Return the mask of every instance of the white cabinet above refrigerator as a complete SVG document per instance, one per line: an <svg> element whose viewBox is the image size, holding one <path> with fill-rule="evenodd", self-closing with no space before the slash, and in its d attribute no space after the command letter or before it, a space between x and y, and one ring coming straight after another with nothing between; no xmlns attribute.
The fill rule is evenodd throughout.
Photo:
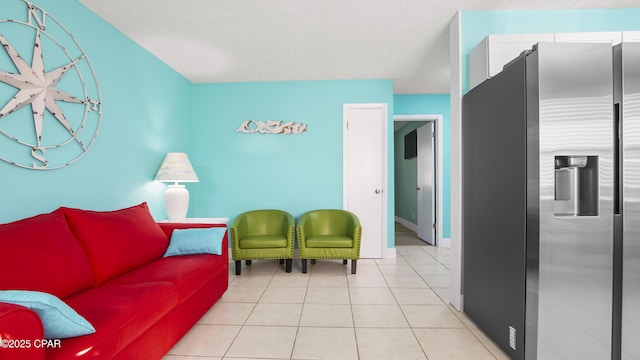
<svg viewBox="0 0 640 360"><path fill-rule="evenodd" d="M469 56L468 89L472 89L479 84L501 72L504 66L520 55L523 51L531 49L533 45L539 42L587 42L596 43L607 42L615 45L621 42L640 42L640 31L613 31L611 32L589 32L555 33L515 34L492 34L487 36L470 51Z"/></svg>
<svg viewBox="0 0 640 360"><path fill-rule="evenodd" d="M485 80L490 78L502 71L504 65L508 63L519 55L523 51L529 49L535 44L539 42L554 42L554 33L547 33L545 34L517 34L487 35L469 54L469 89L473 88Z"/></svg>

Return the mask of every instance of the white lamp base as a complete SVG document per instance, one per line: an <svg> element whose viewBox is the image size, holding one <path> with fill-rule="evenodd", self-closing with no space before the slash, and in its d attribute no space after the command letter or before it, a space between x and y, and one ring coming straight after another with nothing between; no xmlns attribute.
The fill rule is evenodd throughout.
<svg viewBox="0 0 640 360"><path fill-rule="evenodd" d="M189 203L189 193L185 186L177 184L175 185L169 185L165 192L165 205L166 211L170 221L174 222L186 219Z"/></svg>

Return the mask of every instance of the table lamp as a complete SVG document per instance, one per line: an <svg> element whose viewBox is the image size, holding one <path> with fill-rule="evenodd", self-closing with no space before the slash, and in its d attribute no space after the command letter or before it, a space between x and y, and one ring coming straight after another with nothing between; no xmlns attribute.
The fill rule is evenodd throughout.
<svg viewBox="0 0 640 360"><path fill-rule="evenodd" d="M165 192L165 208L170 221L177 221L184 220L187 214L189 203L189 193L185 186L178 183L181 182L198 182L199 180L186 154L185 153L169 152L165 157L154 179L155 181L170 182L175 183L168 186Z"/></svg>

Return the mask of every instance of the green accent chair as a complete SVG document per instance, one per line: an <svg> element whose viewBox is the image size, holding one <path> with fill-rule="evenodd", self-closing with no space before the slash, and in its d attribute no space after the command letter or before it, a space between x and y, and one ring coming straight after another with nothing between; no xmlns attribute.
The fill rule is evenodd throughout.
<svg viewBox="0 0 640 360"><path fill-rule="evenodd" d="M279 259L281 264L286 261L285 272L291 272L292 266L292 260L294 256L295 224L293 216L285 211L277 210L255 210L242 213L235 218L230 227L232 257L235 262L236 275L241 275L241 261L245 260L247 265L251 265L251 260L266 259Z"/></svg>
<svg viewBox="0 0 640 360"><path fill-rule="evenodd" d="M302 272L307 273L307 260L311 259L313 265L316 259L342 259L345 265L350 258L351 262L351 273L356 274L357 259L359 260L362 231L359 219L356 215L346 210L328 209L310 211L301 215L298 221L297 228L299 255L302 262Z"/></svg>

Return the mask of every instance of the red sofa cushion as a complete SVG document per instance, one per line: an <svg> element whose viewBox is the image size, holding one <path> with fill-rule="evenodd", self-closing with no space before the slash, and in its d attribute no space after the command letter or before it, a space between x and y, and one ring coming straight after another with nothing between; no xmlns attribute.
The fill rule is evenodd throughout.
<svg viewBox="0 0 640 360"><path fill-rule="evenodd" d="M118 275L146 264L163 255L168 246L168 238L153 219L146 203L142 203L128 208L112 211L96 211L68 208L63 207L59 209L65 215L70 228L86 252L93 269L96 284L98 285Z"/></svg>
<svg viewBox="0 0 640 360"><path fill-rule="evenodd" d="M29 290L40 291L52 294L60 298L64 298L93 286L93 274L87 257L69 229L62 213L56 212L43 214L6 224L0 225L0 275L0 289L15 290Z"/></svg>
<svg viewBox="0 0 640 360"><path fill-rule="evenodd" d="M229 259L218 255L204 254L198 255L189 255L163 258L145 266L118 277L104 284L103 286L130 284L158 281L165 281L174 284L177 290L179 302L182 303L194 293L200 289L220 272L224 272L226 274L228 267L224 266Z"/></svg>
<svg viewBox="0 0 640 360"><path fill-rule="evenodd" d="M104 284L107 285L114 285L156 281L168 281L175 285L178 292L179 302L182 303L194 293L200 289L220 272L228 273L228 232L225 232L222 243L222 255L216 255L204 254L168 257L157 260L146 266L122 275ZM225 224L197 224L175 223L160 223L159 226L170 239L174 229L221 227L227 228Z"/></svg>
<svg viewBox="0 0 640 360"><path fill-rule="evenodd" d="M57 359L80 359L91 358L110 359L154 325L160 319L176 307L178 302L175 288L172 284L164 282L147 283L113 286L101 286L85 291L65 300L65 302L91 323L96 328L96 333L63 340L62 347L46 349L48 360Z"/></svg>

